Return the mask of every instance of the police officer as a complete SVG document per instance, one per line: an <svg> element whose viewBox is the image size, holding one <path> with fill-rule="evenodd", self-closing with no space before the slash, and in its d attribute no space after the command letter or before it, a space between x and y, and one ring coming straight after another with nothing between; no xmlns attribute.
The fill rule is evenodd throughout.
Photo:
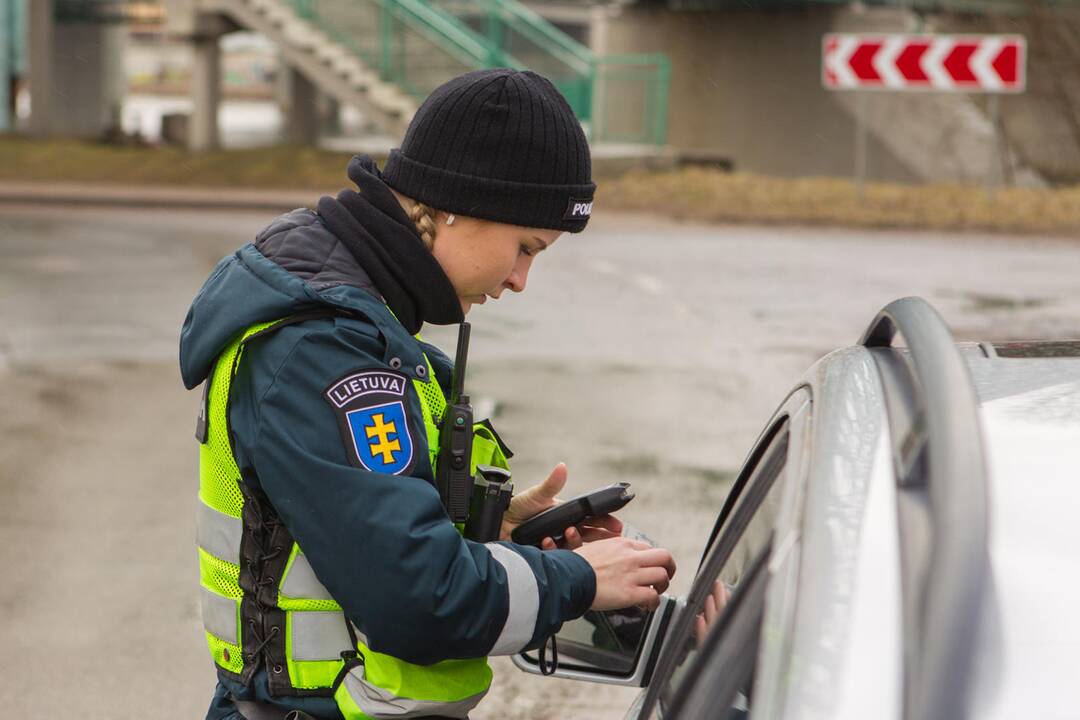
<svg viewBox="0 0 1080 720"><path fill-rule="evenodd" d="M594 190L587 142L569 106L549 81L533 73L500 69L464 74L432 92L381 172L369 158L353 157L347 175L359 188L277 218L250 243L219 262L193 302L182 329L179 358L186 387L205 386L197 433L200 443L198 537L203 625L219 679L207 720L297 717L336 718L466 717L491 685L486 657L534 647L585 610L656 605L675 568L669 552L618 536L619 522L611 517L582 530L568 529L566 546L525 547L506 541L513 526L552 504L567 478L562 464L544 482L514 497L500 541L483 544L465 540L447 516L434 482L438 436L452 369L448 357L416 336L423 323L459 324L472 305L524 290L532 262L565 232L580 232L589 220ZM488 426L475 426L473 462L506 467L506 450Z"/></svg>

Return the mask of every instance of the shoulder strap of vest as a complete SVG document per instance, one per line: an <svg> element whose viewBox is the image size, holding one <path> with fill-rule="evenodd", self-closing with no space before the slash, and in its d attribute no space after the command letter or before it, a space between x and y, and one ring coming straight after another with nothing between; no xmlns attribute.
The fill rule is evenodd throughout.
<svg viewBox="0 0 1080 720"><path fill-rule="evenodd" d="M284 327L301 323L310 320L337 317L352 317L352 313L339 308L324 307L301 312L273 322L253 332L248 332L241 337L237 351L237 358L243 346L252 340L272 333ZM210 410L210 389L213 372L211 372L204 381L199 415L197 420L195 436L200 444L206 444L209 436L208 430Z"/></svg>

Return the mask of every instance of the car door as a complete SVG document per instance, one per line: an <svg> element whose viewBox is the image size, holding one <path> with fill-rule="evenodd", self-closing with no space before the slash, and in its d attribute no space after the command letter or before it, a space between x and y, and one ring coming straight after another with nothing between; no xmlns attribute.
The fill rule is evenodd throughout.
<svg viewBox="0 0 1080 720"><path fill-rule="evenodd" d="M767 615L780 636L789 634L797 573L798 521L803 481L808 463L805 458L810 422L811 397L808 388L798 388L788 397L756 444L733 487L717 519L685 607L666 639L648 691L630 716L643 718L696 717L742 717L749 710L759 649L768 649L769 664L762 667L774 678L782 669L782 642L773 637L765 647L760 643L762 622Z"/></svg>

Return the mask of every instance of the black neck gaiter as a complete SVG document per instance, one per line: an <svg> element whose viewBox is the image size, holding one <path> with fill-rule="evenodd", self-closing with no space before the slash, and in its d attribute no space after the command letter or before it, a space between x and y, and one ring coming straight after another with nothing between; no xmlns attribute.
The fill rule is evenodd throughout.
<svg viewBox="0 0 1080 720"><path fill-rule="evenodd" d="M323 196L316 209L327 226L340 240L367 273L393 313L410 334L417 333L424 322L443 325L463 322L464 316L456 292L441 267L424 245L415 227L383 179L371 157L353 156L346 173L360 191L344 190L335 198Z"/></svg>

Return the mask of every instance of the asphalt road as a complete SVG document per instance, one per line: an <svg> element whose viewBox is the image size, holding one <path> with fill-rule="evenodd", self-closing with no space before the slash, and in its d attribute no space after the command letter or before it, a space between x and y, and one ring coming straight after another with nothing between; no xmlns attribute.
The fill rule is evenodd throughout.
<svg viewBox="0 0 1080 720"><path fill-rule="evenodd" d="M856 340L879 306L901 295L920 294L938 306L961 339L1080 337L1080 243L1048 239L807 229L691 226L638 216L598 216L584 235L564 237L537 261L528 292L475 310L469 389L497 401L497 426L514 450L517 486L539 480L557 460L569 463L573 491L628 479L639 494L623 517L674 551L681 568L672 591L685 590L728 484L758 432L788 389L817 357ZM0 589L0 707L15 717L199 718L209 700L213 675L198 622L193 518L197 480L194 422L198 397L183 390L175 364L177 333L189 301L216 260L249 238L269 219L263 214L0 208L0 567L4 568ZM496 685L474 718L619 718L635 692L524 676L498 659ZM452 351L453 332L435 327L426 335Z"/></svg>

